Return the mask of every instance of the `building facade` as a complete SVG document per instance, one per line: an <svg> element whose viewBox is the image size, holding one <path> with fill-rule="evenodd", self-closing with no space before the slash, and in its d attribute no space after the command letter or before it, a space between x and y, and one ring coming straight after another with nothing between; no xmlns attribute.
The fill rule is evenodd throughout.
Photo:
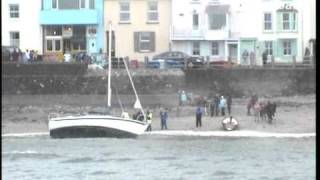
<svg viewBox="0 0 320 180"><path fill-rule="evenodd" d="M30 50L31 49L37 51L42 54L42 44L41 37L42 31L41 27L39 23L39 15L41 7L41 0L27 0L29 1L21 0L1 0L2 10L1 14L2 26L2 32L1 30L2 38L2 46L14 46L19 47L22 51L26 51L26 49Z"/></svg>
<svg viewBox="0 0 320 180"><path fill-rule="evenodd" d="M272 55L276 62L291 62L295 58L297 62L302 61L305 49L309 46L308 41L313 38L315 38L313 34L315 21L311 16L316 14L309 13L312 8L312 3L300 0L196 0L190 0L186 1L172 0L172 23L170 37L173 50L180 50L190 55L206 57L212 61L231 61L238 64L248 65L252 56L253 64L262 65L262 52Z"/></svg>
<svg viewBox="0 0 320 180"><path fill-rule="evenodd" d="M96 53L104 49L104 26L103 13L104 11L103 0L42 0L42 5L40 15L40 21L43 31L42 37L44 54L57 54L85 52L89 54Z"/></svg>
<svg viewBox="0 0 320 180"><path fill-rule="evenodd" d="M142 62L147 57L151 58L151 57L158 53L164 52L169 50L169 30L171 18L171 0L105 0L104 8L105 12L104 16L105 22L105 44L105 51L108 52L108 42L109 24L112 23L112 39L113 43L112 48L113 55L118 57L127 56L131 59L135 59Z"/></svg>

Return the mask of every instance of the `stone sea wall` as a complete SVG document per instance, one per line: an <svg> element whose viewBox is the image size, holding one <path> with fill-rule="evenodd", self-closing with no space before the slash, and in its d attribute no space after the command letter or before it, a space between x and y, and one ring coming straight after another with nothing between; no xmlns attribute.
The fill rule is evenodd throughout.
<svg viewBox="0 0 320 180"><path fill-rule="evenodd" d="M198 94L208 95L210 93L231 93L236 97L247 96L253 93L260 95L277 96L283 95L306 94L315 94L315 69L222 69L210 69L206 70L196 69L185 70L173 69L160 70L156 69L140 69L130 69L138 94L169 94L176 93L181 89ZM87 65L83 64L22 64L18 65L12 64L3 64L2 69L2 94L105 94L107 87L107 73L103 70L87 70ZM124 69L115 69L112 73L112 85L113 93L124 94L131 94L133 93L128 76Z"/></svg>

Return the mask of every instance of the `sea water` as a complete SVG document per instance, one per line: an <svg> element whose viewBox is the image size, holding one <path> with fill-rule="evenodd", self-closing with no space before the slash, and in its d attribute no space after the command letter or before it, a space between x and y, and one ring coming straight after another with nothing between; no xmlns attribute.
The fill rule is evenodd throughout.
<svg viewBox="0 0 320 180"><path fill-rule="evenodd" d="M222 180L235 179L252 179L305 180L315 179L315 137L304 137L296 138L284 137L280 138L272 137L237 137L195 136L179 135L171 136L163 134L147 134L134 139L100 138L51 139L48 135L26 136L2 136L2 180L32 180L36 179L53 180L59 179L70 180L82 180L131 179L214 179Z"/></svg>

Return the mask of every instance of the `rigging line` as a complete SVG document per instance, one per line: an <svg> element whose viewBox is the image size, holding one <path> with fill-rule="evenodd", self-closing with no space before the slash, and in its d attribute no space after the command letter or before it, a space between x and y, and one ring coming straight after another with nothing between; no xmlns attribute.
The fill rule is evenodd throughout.
<svg viewBox="0 0 320 180"><path fill-rule="evenodd" d="M117 87L116 86L112 86L115 90L116 95L120 106L122 112L124 112L123 106L119 95L118 92Z"/></svg>
<svg viewBox="0 0 320 180"><path fill-rule="evenodd" d="M140 108L144 118L144 121L146 121L146 117L143 109L137 94L133 81L128 68L127 63L127 57L123 58L125 60L123 60L125 67L126 70L131 84L135 94L136 100L138 100L141 106L141 108Z"/></svg>

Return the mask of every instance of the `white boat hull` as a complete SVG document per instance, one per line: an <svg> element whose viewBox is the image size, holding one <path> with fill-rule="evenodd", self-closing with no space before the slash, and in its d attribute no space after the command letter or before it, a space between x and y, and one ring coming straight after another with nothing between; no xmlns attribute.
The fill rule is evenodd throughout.
<svg viewBox="0 0 320 180"><path fill-rule="evenodd" d="M237 120L231 116L232 117L228 117L222 120L222 125L225 130L230 131L234 130L238 128L239 124Z"/></svg>
<svg viewBox="0 0 320 180"><path fill-rule="evenodd" d="M118 138L125 137L135 137L143 133L147 129L147 124L143 122L135 120L122 118L106 115L85 115L83 116L70 116L53 118L49 119L49 128L50 136L56 138L81 137L120 137Z"/></svg>

